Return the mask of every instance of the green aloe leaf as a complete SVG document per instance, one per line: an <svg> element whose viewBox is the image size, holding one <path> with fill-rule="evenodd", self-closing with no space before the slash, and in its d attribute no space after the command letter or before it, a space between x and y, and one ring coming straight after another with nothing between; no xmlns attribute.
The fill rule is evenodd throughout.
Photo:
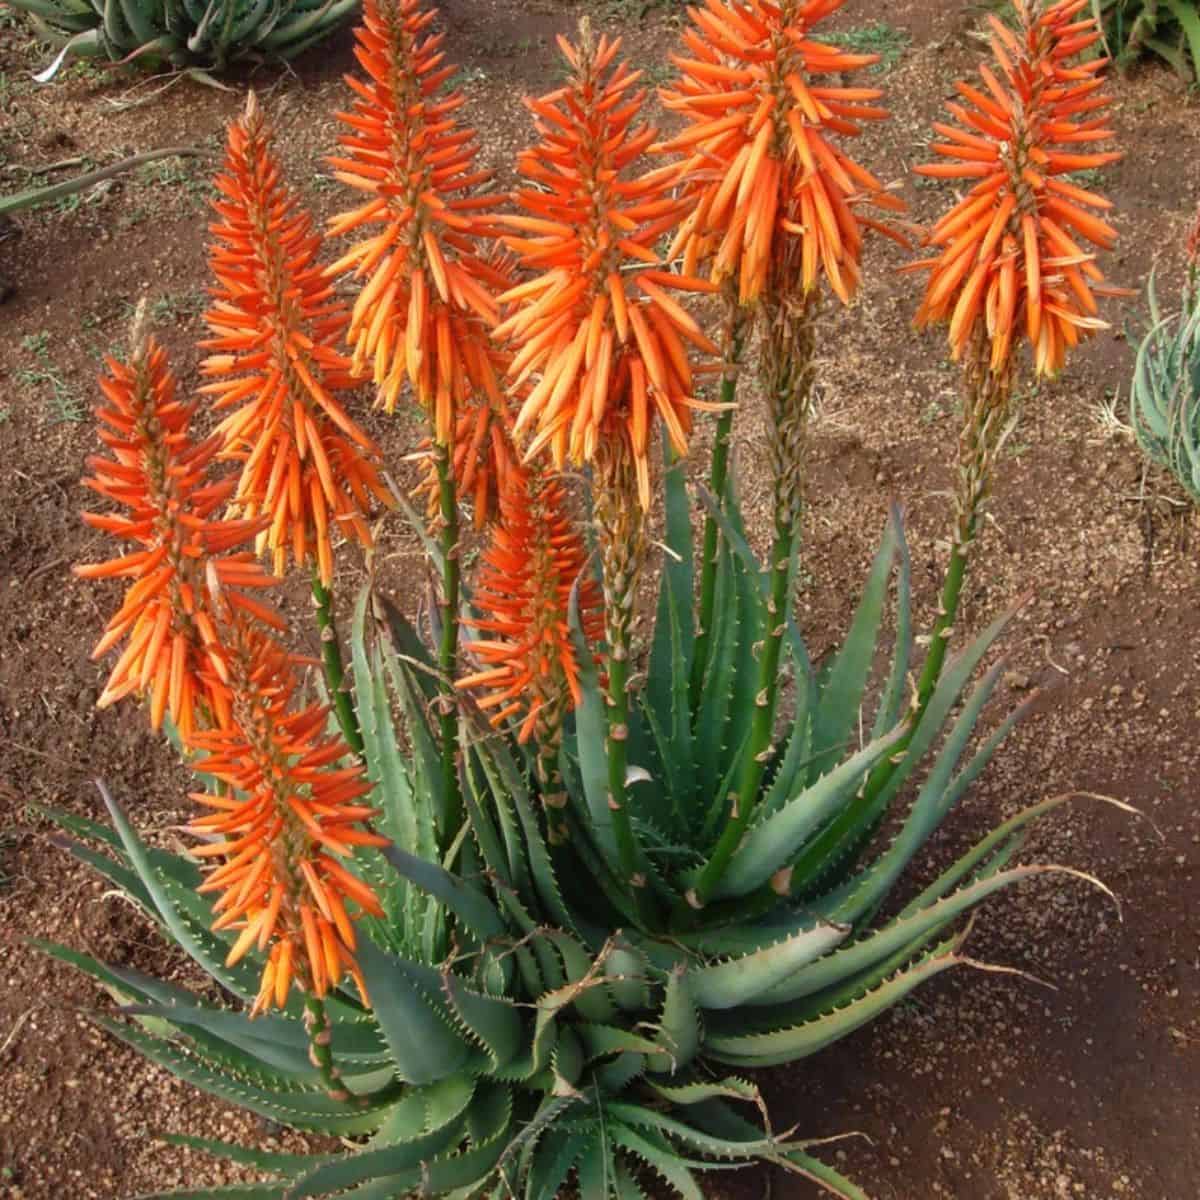
<svg viewBox="0 0 1200 1200"><path fill-rule="evenodd" d="M787 1002L837 986L891 956L905 947L923 943L923 939L935 936L950 923L997 891L1054 868L1031 866L1001 872L972 883L951 895L894 920L870 935L802 969L786 980L759 993L750 1003L767 1005Z"/></svg>
<svg viewBox="0 0 1200 1200"><path fill-rule="evenodd" d="M572 588L569 611L571 632L578 664L581 701L575 711L575 743L590 832L610 869L616 869L619 862L608 799L607 724L603 697L591 649L584 636L579 616L578 585Z"/></svg>
<svg viewBox="0 0 1200 1200"><path fill-rule="evenodd" d="M195 998L189 992L136 972L110 967L91 956L64 945L43 939L31 938L27 944L55 959L76 968L99 982L120 1002L135 1000L151 1001L170 998L190 1000Z"/></svg>
<svg viewBox="0 0 1200 1200"><path fill-rule="evenodd" d="M358 961L374 1005L375 1016L391 1050L399 1077L412 1084L431 1083L466 1069L473 1057L471 1045L454 1027L451 1017L440 998L440 979L436 971L386 953L367 939L361 939L358 951Z"/></svg>
<svg viewBox="0 0 1200 1200"><path fill-rule="evenodd" d="M100 785L103 798L131 863L149 894L162 920L180 946L213 977L244 1001L252 1000L258 993L258 980L252 963L247 959L232 969L223 965L227 953L205 927L211 922L211 907L189 888L182 887L169 875L158 870L122 810L104 786Z"/></svg>
<svg viewBox="0 0 1200 1200"><path fill-rule="evenodd" d="M529 788L507 746L502 742L496 741L490 744L481 742L479 747L481 758L486 764L491 764L490 777L499 777L512 801L521 830L533 886L541 908L550 921L573 932L576 927L575 918L565 903L537 816L534 812Z"/></svg>
<svg viewBox="0 0 1200 1200"><path fill-rule="evenodd" d="M158 1038L100 1015L93 1015L92 1019L111 1034L139 1051L142 1055L204 1091L292 1128L334 1134L368 1133L377 1127L387 1109L395 1100L394 1092L386 1091L355 1106L334 1099L319 1091L272 1091L208 1066L167 1039Z"/></svg>
<svg viewBox="0 0 1200 1200"><path fill-rule="evenodd" d="M320 1077L308 1059L308 1043L302 1026L274 1018L253 1022L243 1013L194 1005L136 1002L122 1005L122 1012L135 1017L149 1017L168 1024L185 1035L200 1032L236 1048L256 1062L310 1084L316 1084Z"/></svg>
<svg viewBox="0 0 1200 1200"><path fill-rule="evenodd" d="M415 628L393 601L385 593L377 592L372 594L372 603L376 605L382 616L395 653L413 667L414 676L427 699L433 699L437 692L437 667L433 656ZM441 549L431 541L439 555ZM421 532L425 529L422 523Z"/></svg>
<svg viewBox="0 0 1200 1200"><path fill-rule="evenodd" d="M738 1077L729 1077L724 1079L673 1084L666 1084L652 1080L646 1081L653 1091L674 1106L689 1106L703 1104L716 1099L733 1099L759 1105L763 1104L758 1086ZM755 1139L761 1135L761 1130L754 1130ZM753 1126L746 1127L753 1130Z"/></svg>
<svg viewBox="0 0 1200 1200"><path fill-rule="evenodd" d="M943 971L965 961L955 952L930 957L898 974L866 995L833 1012L825 1014L803 1024L766 1033L711 1033L707 1041L707 1050L715 1060L734 1066L757 1068L793 1062L816 1052L877 1017L922 983Z"/></svg>
<svg viewBox="0 0 1200 1200"><path fill-rule="evenodd" d="M852 931L849 926L817 921L812 927L780 943L728 961L693 970L690 977L692 993L697 1004L703 1009L729 1009L752 1003L843 942Z"/></svg>
<svg viewBox="0 0 1200 1200"><path fill-rule="evenodd" d="M744 895L764 885L780 870L789 865L809 837L838 812L846 799L858 788L866 774L891 751L906 732L906 727L900 726L861 749L751 829L734 855L714 893L714 898Z"/></svg>
<svg viewBox="0 0 1200 1200"><path fill-rule="evenodd" d="M737 602L738 588L734 556L723 539L718 548L713 630L710 642L710 656L695 716L695 741L698 775L701 780L719 778L725 773L726 728L732 704L736 672L743 661L740 644L742 633Z"/></svg>
<svg viewBox="0 0 1200 1200"><path fill-rule="evenodd" d="M520 1047L522 1032L522 1024L516 1008L509 1000L484 995L470 989L449 970L443 973L442 983L443 993L449 1010L456 1019L459 1030L467 1032L473 1041L489 1056L491 1071L499 1070L515 1057Z"/></svg>
<svg viewBox="0 0 1200 1200"><path fill-rule="evenodd" d="M935 688L907 745L904 755L877 790L864 790L817 836L796 861L793 882L793 893L808 895L827 886L831 876L846 871L892 800L943 731L951 711L960 702L962 694L980 662L1018 610L1014 607L1003 614L943 668ZM975 696L985 698L992 684L985 680L983 693L977 692ZM917 818L910 816L910 832L917 824ZM960 734L965 727L961 718L958 727Z"/></svg>
<svg viewBox="0 0 1200 1200"><path fill-rule="evenodd" d="M690 678L692 648L695 636L693 610L694 598L693 537L690 503L687 496L685 462L681 459L671 462L672 452L664 439L664 456L667 461L662 478L665 525L665 549L646 690L649 707L655 712L676 714L679 705L680 671ZM684 706L686 711L686 682L684 678Z"/></svg>
<svg viewBox="0 0 1200 1200"><path fill-rule="evenodd" d="M670 1188L684 1200L705 1200L695 1175L694 1170L706 1171L712 1169L713 1164L683 1157L674 1147L655 1143L645 1132L615 1120L605 1124L606 1136L619 1146L631 1153L665 1181ZM616 1172L610 1172L611 1178Z"/></svg>
<svg viewBox="0 0 1200 1200"><path fill-rule="evenodd" d="M504 886L511 889L525 887L527 873L523 847L518 836L511 804L507 795L494 793L490 787L474 743L471 722L463 725L464 789L463 798L472 835L487 867Z"/></svg>
<svg viewBox="0 0 1200 1200"><path fill-rule="evenodd" d="M843 887L818 901L817 907L831 920L858 922L885 897L912 859L936 829L945 815L944 796L951 783L951 778L972 735L979 718L1000 676L1002 666L998 665L978 683L951 730L900 831L887 849L873 865Z"/></svg>
<svg viewBox="0 0 1200 1200"><path fill-rule="evenodd" d="M107 855L94 850L84 844L62 835L53 835L50 840L52 844L91 868L114 885L127 897L137 903L140 908L157 923L161 924L161 917L150 893L136 873Z"/></svg>
<svg viewBox="0 0 1200 1200"><path fill-rule="evenodd" d="M689 692L690 671L679 617L673 605L659 619L668 621L667 638L669 643L671 691L668 701L656 700L648 688L642 708L655 741L658 759L657 768L661 774L670 803L667 807L670 828L675 835L685 836L689 828L688 814L695 792L696 771ZM649 678L654 679L653 667Z"/></svg>
<svg viewBox="0 0 1200 1200"><path fill-rule="evenodd" d="M1192 59L1191 74L1194 79L1200 79L1200 13L1198 13L1194 3L1183 0L1163 0L1164 4L1182 28L1188 44Z"/></svg>
<svg viewBox="0 0 1200 1200"><path fill-rule="evenodd" d="M504 936L507 929L496 907L484 893L450 873L436 863L415 856L395 845L382 847L382 854L396 871L415 886L440 902L482 941Z"/></svg>
<svg viewBox="0 0 1200 1200"><path fill-rule="evenodd" d="M201 1151L223 1160L253 1167L268 1174L287 1177L296 1175L326 1160L329 1156L284 1153L254 1150L234 1143L180 1134L161 1134L161 1139L169 1144Z"/></svg>
<svg viewBox="0 0 1200 1200"><path fill-rule="evenodd" d="M391 1200L418 1190L430 1195L452 1193L460 1189L476 1189L491 1173L503 1153L512 1120L511 1099L507 1086L493 1084L481 1087L462 1119L445 1128L468 1134L470 1148L453 1154L432 1158L428 1148L440 1142L446 1129L434 1132L412 1142L347 1156L307 1175L288 1192L288 1200L341 1193L352 1187L354 1200ZM443 1149L453 1146L453 1140L443 1142Z"/></svg>
<svg viewBox="0 0 1200 1200"><path fill-rule="evenodd" d="M878 708L872 733L873 739L882 735L900 721L905 704L912 648L912 625L911 558L904 530L902 512L894 506L891 518L891 527L895 530L897 557L896 608L896 629L893 645L892 665Z"/></svg>
<svg viewBox="0 0 1200 1200"><path fill-rule="evenodd" d="M784 1169L797 1173L817 1184L830 1194L846 1200L869 1200L866 1193L840 1174L801 1148L790 1147L768 1157L769 1161ZM720 1101L701 1105L696 1115L697 1122L711 1133L733 1141L755 1139L761 1131Z"/></svg>
<svg viewBox="0 0 1200 1200"><path fill-rule="evenodd" d="M587 1134L552 1131L538 1145L528 1176L526 1191L527 1200L557 1200L571 1172L594 1141Z"/></svg>
<svg viewBox="0 0 1200 1200"><path fill-rule="evenodd" d="M652 1057L647 1064L648 1068L657 1073L669 1072L673 1074L687 1066L701 1049L702 1031L693 978L684 964L679 964L668 976L656 1039L662 1047L662 1052Z"/></svg>
<svg viewBox="0 0 1200 1200"><path fill-rule="evenodd" d="M810 767L810 779L818 778L840 759L858 726L864 694L876 653L886 598L900 537L895 519L888 525L846 640L834 661L819 695L813 721L813 744L815 756Z"/></svg>

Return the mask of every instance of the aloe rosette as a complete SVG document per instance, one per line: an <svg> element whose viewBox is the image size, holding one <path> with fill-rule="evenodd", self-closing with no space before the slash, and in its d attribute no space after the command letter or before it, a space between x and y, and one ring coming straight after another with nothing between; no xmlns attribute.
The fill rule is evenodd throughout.
<svg viewBox="0 0 1200 1200"><path fill-rule="evenodd" d="M127 0L10 0L11 6L29 13L64 48L51 68L38 78L49 78L68 56L100 58L115 62L138 60L168 62L179 67L220 70L240 59L290 59L318 42L357 13L360 0Z"/></svg>
<svg viewBox="0 0 1200 1200"><path fill-rule="evenodd" d="M699 1196L698 1170L764 1159L808 1176L842 1197L864 1195L798 1142L761 1121L758 1089L741 1072L802 1059L860 1027L940 972L966 962L958 920L978 902L1045 867L1014 865L1029 823L1060 802L1037 804L996 829L901 906L892 899L897 880L981 771L1017 717L1014 713L976 747L971 739L1001 668L970 684L1006 619L1001 618L947 666L915 730L906 723L906 678L912 654L908 560L898 520L891 522L846 640L831 662L815 673L795 627L786 637L795 684L794 710L771 753L760 809L708 908L680 928L640 926L613 874L620 868L606 803L602 694L590 656L580 654L582 701L561 749L570 841L550 847L529 754L465 703L460 729L469 831L453 874L439 863L442 774L431 704L437 689L433 660L397 609L373 596L360 597L350 641L357 712L380 831L395 846L360 848L355 864L379 897L383 915L360 919L357 959L373 1009L348 987L326 996L333 1063L347 1095L335 1097L308 1058L301 1000L256 1019L180 988L57 946L49 951L96 976L134 1020L96 1017L105 1028L193 1084L288 1126L360 1139L349 1152L293 1157L180 1138L263 1171L267 1183L175 1193L195 1197L397 1196L422 1186L432 1194L556 1196L572 1172L583 1197L640 1196L647 1166L680 1196ZM749 706L738 661L761 636L766 609L735 512L727 517L719 574L724 627L712 645L700 706L688 709L692 638L691 529L681 469L666 472L670 561L663 574L648 682L630 732L630 789L652 889L664 913L685 898L729 800L724 782L737 772ZM111 801L116 830L58 813L67 832L101 844L64 843L138 904L236 1000L252 1004L260 984L251 956L230 968L193 860L146 846ZM867 692L894 583L896 630L886 688L873 700ZM891 842L862 858L863 841L889 808L902 816ZM887 785L867 799L860 786L873 767L891 762ZM876 709L870 736L858 736L863 706ZM906 787L928 759L921 786Z"/></svg>

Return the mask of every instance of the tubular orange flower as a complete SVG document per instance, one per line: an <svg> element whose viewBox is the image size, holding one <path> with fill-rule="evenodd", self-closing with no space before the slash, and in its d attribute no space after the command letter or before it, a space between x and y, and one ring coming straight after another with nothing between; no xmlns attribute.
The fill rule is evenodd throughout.
<svg viewBox="0 0 1200 1200"><path fill-rule="evenodd" d="M356 95L352 110L338 115L350 131L339 138L346 155L330 159L338 179L371 197L366 203L331 220L330 234L343 234L368 226L384 227L355 244L328 272L332 275L347 273L364 282L356 300L348 332L357 371L372 374L385 410L392 411L406 377L432 422L437 442L448 445L471 392L499 401L498 370L488 332L498 317L493 291L505 285L505 277L480 252L478 242L496 233L492 211L504 197L479 190L492 176L474 166L478 148L473 131L459 125L453 114L464 102L461 93L438 94L456 68L443 64L442 35L425 33L437 14L417 0L366 0L355 53L369 80L345 79Z"/></svg>
<svg viewBox="0 0 1200 1200"><path fill-rule="evenodd" d="M494 389L490 391L472 391L456 410L450 458L457 498L470 500L475 528L480 530L494 517L499 518L500 499L519 466L519 455L513 441L512 428L514 415L511 399L505 394ZM429 514L432 518L440 505L437 455L428 452L422 461L422 479L415 492L425 496ZM488 260L508 287L514 283L514 262L505 254L493 254ZM498 375L503 376L511 357L506 350L494 345L488 352ZM426 439L419 448L430 452L432 443Z"/></svg>
<svg viewBox="0 0 1200 1200"><path fill-rule="evenodd" d="M677 234L670 257L683 252L685 273L691 274L710 259L712 280L734 279L743 305L758 300L772 271L784 273L783 291L812 291L822 273L841 300L848 303L858 287L863 225L904 240L882 223L855 214L854 207L864 199L882 208L903 211L904 203L886 192L882 183L838 148L830 135L855 136L861 132L860 122L887 118L888 112L874 103L883 95L877 88L845 86L829 78L877 63L879 55L849 53L813 38L814 27L842 7L846 0L707 0L689 11L692 27L682 34L687 56L671 55L681 77L675 88L661 92L664 106L681 114L689 124L684 132L654 149L686 153L685 174L690 213Z"/></svg>
<svg viewBox="0 0 1200 1200"><path fill-rule="evenodd" d="M917 325L948 319L950 345L955 359L961 358L977 333L990 341L990 370L1000 372L1012 357L1015 342L1026 335L1033 347L1037 374L1054 374L1062 367L1067 351L1105 324L1098 319L1097 295L1112 294L1093 258L1075 239L1081 237L1102 249L1112 249L1117 235L1114 228L1091 211L1111 209L1111 201L1066 179L1071 173L1116 162L1121 153L1089 149L1112 135L1100 113L1110 102L1100 91L1107 58L1072 64L1074 56L1098 43L1103 35L1088 9L1089 0L1065 0L1045 6L1038 0L1013 0L1019 27L1016 34L991 15L991 46L997 69L981 66L982 88L956 83L961 102L947 105L958 124L934 124L943 139L932 148L945 161L915 168L923 176L975 181L966 195L935 225L928 240L941 254L912 265L930 273Z"/></svg>
<svg viewBox="0 0 1200 1200"><path fill-rule="evenodd" d="M515 473L520 471L518 454L511 435L512 416L503 397L495 403L477 397L456 417L451 460L457 497L470 499L475 529L482 529L492 518L499 518L500 499ZM425 497L427 510L432 519L440 504L438 466L431 439L425 439L419 448L425 455L421 461L422 478L414 493Z"/></svg>
<svg viewBox="0 0 1200 1200"><path fill-rule="evenodd" d="M241 592L275 584L248 552L227 553L250 541L263 528L263 520L213 520L212 514L230 497L233 481L212 482L208 476L220 439L194 442L189 428L197 405L180 402L165 353L151 338L139 344L128 365L107 359L108 376L99 380L104 399L96 408L101 438L112 457L91 456L85 485L129 511L127 515L84 513L84 522L122 541L135 543L141 548L106 562L77 566L74 573L84 578L125 578L133 581L92 655L98 659L125 638L127 643L98 701L101 708L134 691L149 696L152 727L158 728L167 712L185 740L196 726L196 705L211 702L203 675L223 671L221 641L204 582L208 565L225 588L229 606L276 626L283 624L273 610Z"/></svg>
<svg viewBox="0 0 1200 1200"><path fill-rule="evenodd" d="M499 297L514 310L496 329L496 336L511 338L514 354L510 369L514 392L539 372L518 413L514 431L537 430L525 453L528 460L549 447L556 465L591 460L604 437L617 437L628 443L636 466L641 503L649 506L648 447L655 413L660 417L677 452L685 453L693 408L709 407L694 399L688 344L712 355L718 351L671 291L714 291L710 283L662 270L652 246L676 225L687 204L671 193L679 170L669 165L636 177L628 170L657 137L653 127L635 123L646 94L633 89L640 75L622 63L612 67L621 42L602 39L594 46L586 32L578 48L560 37L559 45L571 69L566 85L540 98L528 100L541 141L519 157L520 171L532 185L515 194L523 214L502 219L521 234L504 239L523 265L540 273Z"/></svg>
<svg viewBox="0 0 1200 1200"><path fill-rule="evenodd" d="M473 622L476 629L494 636L464 644L484 666L478 672L457 681L456 687L481 692L480 707L493 712L492 725L520 717L519 739L523 744L538 730L540 743L552 739L564 716L580 701L579 668L568 624L571 591L577 581L580 618L589 642L599 641L604 627L597 581L583 574L588 553L570 513L563 483L534 469L516 471L501 497L501 520L494 528L471 599L482 617Z"/></svg>
<svg viewBox="0 0 1200 1200"><path fill-rule="evenodd" d="M212 352L200 369L215 380L200 390L214 397L217 410L232 409L217 428L225 447L222 456L243 462L233 504L245 515L269 518L260 543L271 550L276 573L283 574L289 545L296 563L303 563L314 550L322 582L332 579L332 526L367 546L371 540L364 514L374 502L392 503L376 466L377 449L333 395L355 385L349 363L334 347L348 320L316 260L321 238L283 179L271 149L270 132L252 93L244 116L230 125L225 172L215 181L222 198L213 204L221 220L213 226L212 268L217 281L214 304L204 318L215 336L200 344Z"/></svg>
<svg viewBox="0 0 1200 1200"><path fill-rule="evenodd" d="M372 789L361 764L339 766L350 754L342 738L327 733L329 711L325 706L296 704L297 676L288 654L272 637L237 614L227 611L224 680L211 679L211 686L227 693L231 718L227 726L194 734L188 746L200 753L196 768L227 785L192 797L212 813L191 822L190 831L207 839L192 852L204 860L224 860L210 870L199 892L216 893L214 930L239 930L227 962L232 966L254 947L268 956L254 1013L285 1004L292 981L320 998L348 972L366 997L356 963L354 921L360 911L383 915L372 889L341 862L359 845L384 845L388 840L362 827L378 811L358 802Z"/></svg>

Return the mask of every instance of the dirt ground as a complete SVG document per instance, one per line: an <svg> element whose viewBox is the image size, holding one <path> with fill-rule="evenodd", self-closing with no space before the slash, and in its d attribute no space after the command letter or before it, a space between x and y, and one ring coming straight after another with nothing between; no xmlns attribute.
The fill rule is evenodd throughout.
<svg viewBox="0 0 1200 1200"><path fill-rule="evenodd" d="M1102 792L1138 806L1146 819L1132 820L1095 801L1079 801L1040 830L1031 854L1099 875L1119 896L1122 910L1084 883L1046 879L990 904L968 946L978 960L1019 968L1054 986L973 970L942 978L881 1021L808 1062L763 1076L775 1123L817 1138L858 1132L826 1152L878 1200L1192 1200L1200 1177L1200 855L1200 616L1196 518L1167 480L1148 475L1122 421L1133 353L1123 330L1143 320L1140 298L1111 307L1112 328L1075 356L1064 379L1031 391L1006 453L992 514L970 581L962 627L977 628L1021 595L1032 595L1007 638L1002 708L1035 695L1034 708L933 847L941 859L1023 805L1072 789ZM158 1132L187 1132L296 1148L304 1140L221 1105L152 1068L87 1023L98 990L27 947L28 937L57 939L117 962L188 975L137 914L51 845L36 802L98 815L94 777L103 777L146 832L170 839L185 810L183 775L135 710L95 711L104 668L87 659L112 597L69 576L69 565L100 553L76 514L88 501L77 480L95 437L87 416L99 354L123 343L131 309L145 297L153 324L190 382L203 299L208 159L170 159L69 202L19 216L20 236L0 241L0 276L13 290L0 307L0 987L0 1191L7 1200L116 1200L150 1188L238 1179L237 1170L161 1144ZM943 560L957 384L937 336L913 334L914 288L895 246L871 246L865 292L853 311L829 314L810 485L802 622L818 653L839 637L892 501L904 504L921 615L928 622ZM25 187L29 168L190 143L213 154L244 93L78 66L41 88L28 75L49 58L10 17L0 16L0 192ZM1116 126L1127 157L1101 184L1115 199L1121 247L1107 262L1114 281L1140 290L1156 264L1163 296L1174 298L1180 278L1183 234L1200 192L1200 99L1171 75L1151 68L1113 81ZM863 140L859 157L878 174L899 180L919 220L948 203L946 188L916 186L910 173L952 80L973 68L978 7L961 0L850 2L837 27L888 52L879 77L895 119ZM491 161L503 171L529 132L517 95L553 86L552 34L571 28L584 8L557 0L447 0L449 46ZM276 125L286 167L322 216L343 200L322 164L353 57L345 33L287 70L261 69L251 78ZM590 0L594 21L627 32L627 53L660 84L675 31L670 5L646 8L639 0ZM738 453L751 512L768 484L754 472L765 433L751 403L740 423ZM397 467L418 436L413 419L366 417ZM415 549L397 521L384 551L392 577L411 576ZM767 1178L718 1176L713 1193L760 1197ZM776 1175L772 1196L814 1196L807 1184Z"/></svg>

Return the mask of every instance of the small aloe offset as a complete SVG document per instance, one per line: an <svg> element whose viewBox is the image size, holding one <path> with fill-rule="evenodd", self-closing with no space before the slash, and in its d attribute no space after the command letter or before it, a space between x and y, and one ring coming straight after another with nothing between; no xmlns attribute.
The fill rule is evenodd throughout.
<svg viewBox="0 0 1200 1200"><path fill-rule="evenodd" d="M492 191L444 64L432 12L416 0L367 0L358 51L365 72L334 169L361 197L329 230L360 238L328 269L317 264L322 241L289 198L257 103L232 128L214 235L215 296L201 392L224 414L211 439L194 443L162 351L136 342L131 366L111 363L99 415L112 459L92 459L93 489L131 512L86 517L135 549L79 573L130 582L96 654L123 647L101 702L139 694L200 776L198 844L181 854L146 845L106 792L112 828L60 812L61 844L127 895L218 984L218 1001L53 945L43 949L95 977L120 1006L99 1023L169 1070L219 1097L294 1128L342 1137L338 1151L288 1156L186 1137L177 1140L255 1170L263 1182L169 1193L192 1198L466 1196L632 1200L650 1194L700 1198L703 1172L765 1162L851 1200L865 1193L821 1160L820 1146L772 1123L752 1072L817 1054L967 957L968 914L999 890L1058 867L1019 862L1029 825L1065 801L1045 800L1008 819L911 896L902 881L1020 717L990 718L1000 667L983 668L1012 614L950 644L989 452L978 436L962 441L969 511L923 662L918 661L910 562L899 509L889 520L841 645L814 664L794 609L823 291L849 305L860 282L864 229L904 236L853 208L904 206L837 144L862 121L885 119L877 90L829 83L872 62L812 36L843 0L714 0L692 13L677 91L663 95L689 122L671 142L640 119L645 97L615 42L581 27L562 87L530 103L540 143L518 160L526 186L511 198ZM436 581L422 629L373 582L360 592L342 639L335 618L334 530L373 550L380 506L392 506L376 450L334 395L367 374L386 412L409 393L424 417L426 521L408 506ZM1078 338L1057 269L1074 270L1029 239L1022 296L1013 291L1015 250L990 258L1010 222L1034 220L989 184L968 203L967 249L982 237L983 264L953 307L952 329L992 330L998 303L1055 366ZM771 554L757 559L741 508L731 434L738 373L757 324L773 432ZM1023 35L997 34L1015 93L1034 90L1096 36L1078 1L1016 2ZM311 560L326 706L306 702L280 613L256 596L276 582L256 561L266 554L276 570ZM709 485L689 489L683 459L696 411L719 414ZM665 518L653 621L642 639L650 509L661 497ZM725 310L723 346L710 341L686 306L690 293L710 294ZM990 125L989 165L951 169L1018 189ZM467 513L487 543L477 571L463 571ZM720 354L720 401L700 399L696 380ZM952 251L921 266L946 268L941 301L964 279ZM578 511L589 506L596 538L590 559ZM344 309L334 279L362 289Z"/></svg>
<svg viewBox="0 0 1200 1200"><path fill-rule="evenodd" d="M1200 293L1195 277L1200 254L1193 257L1191 286L1184 291L1181 312L1163 315L1152 276L1148 288L1151 324L1139 346L1130 392L1131 424L1140 447L1152 462L1172 473L1195 503L1200 503ZM1200 247L1200 234L1192 237ZM1200 216L1195 227L1200 231Z"/></svg>

